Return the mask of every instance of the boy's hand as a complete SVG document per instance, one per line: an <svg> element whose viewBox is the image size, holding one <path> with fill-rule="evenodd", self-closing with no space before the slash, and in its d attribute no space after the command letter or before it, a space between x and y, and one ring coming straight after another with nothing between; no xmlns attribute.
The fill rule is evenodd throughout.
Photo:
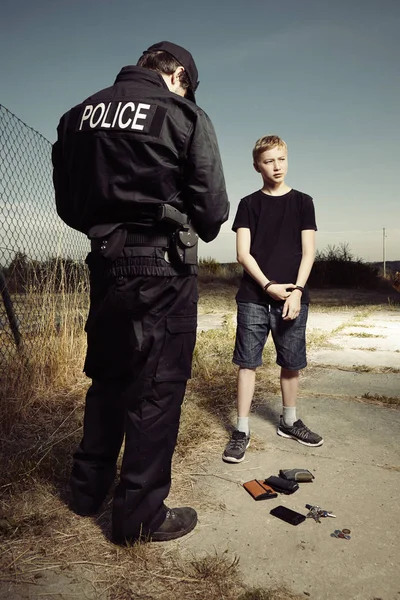
<svg viewBox="0 0 400 600"><path fill-rule="evenodd" d="M296 287L295 284L290 283L286 284L280 284L276 283L269 286L267 292L273 299L278 300L285 300L289 298L291 294L293 289Z"/></svg>
<svg viewBox="0 0 400 600"><path fill-rule="evenodd" d="M290 293L290 296L286 300L282 310L282 316L283 320L292 320L296 319L300 312L301 306L301 292L298 290Z"/></svg>

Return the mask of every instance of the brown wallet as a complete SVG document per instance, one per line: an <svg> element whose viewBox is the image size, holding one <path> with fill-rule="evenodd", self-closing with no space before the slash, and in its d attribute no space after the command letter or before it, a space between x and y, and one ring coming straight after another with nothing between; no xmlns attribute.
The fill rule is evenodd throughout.
<svg viewBox="0 0 400 600"><path fill-rule="evenodd" d="M250 495L256 500L260 500L272 498L276 498L278 495L273 488L266 484L261 480L254 479L243 484L243 486Z"/></svg>

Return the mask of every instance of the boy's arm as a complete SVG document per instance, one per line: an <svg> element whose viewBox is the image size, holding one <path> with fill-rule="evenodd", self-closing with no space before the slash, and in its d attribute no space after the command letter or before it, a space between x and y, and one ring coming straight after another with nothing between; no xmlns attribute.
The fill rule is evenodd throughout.
<svg viewBox="0 0 400 600"><path fill-rule="evenodd" d="M304 230L301 232L302 250L302 259L299 268L298 277L297 275L296 285L303 287L305 286L309 277L315 258L315 230Z"/></svg>
<svg viewBox="0 0 400 600"><path fill-rule="evenodd" d="M257 262L251 254L250 252L251 244L251 233L249 228L237 228L236 237L237 261L241 264L247 273L248 273L263 289L270 280L267 277L261 270ZM296 287L291 283L286 284L274 284L268 287L267 293L273 298L277 300L284 300L288 298L290 294L287 290L288 287Z"/></svg>
<svg viewBox="0 0 400 600"><path fill-rule="evenodd" d="M299 268L298 275L296 281L296 286L304 287L306 284L314 262L315 256L315 230L304 230L301 232L302 252L302 259ZM288 298L287 298L283 308L282 314L283 320L293 320L298 316L301 306L301 290L294 289Z"/></svg>

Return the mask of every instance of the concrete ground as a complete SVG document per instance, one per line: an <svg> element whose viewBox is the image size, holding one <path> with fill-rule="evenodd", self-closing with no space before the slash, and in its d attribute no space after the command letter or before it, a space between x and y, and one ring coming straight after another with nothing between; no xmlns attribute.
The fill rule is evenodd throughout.
<svg viewBox="0 0 400 600"><path fill-rule="evenodd" d="M266 445L263 450L249 448L242 464L229 464L222 462L220 453L214 457L203 476L195 478L197 492L212 500L215 510L199 510L199 524L192 534L177 542L183 552L210 553L216 550L238 556L245 581L252 586L267 587L284 584L292 590L314 600L400 600L398 498L400 490L400 410L366 402L361 397L366 393L400 399L400 315L398 311L380 312L354 320L355 310L335 313L310 313L309 331L328 332L330 347L309 352L309 366L302 378L298 414L310 428L324 436L324 445L318 448L310 448L275 435L281 407L280 397L266 398L251 416L252 437ZM293 495L280 495L275 499L255 502L240 484L255 478L263 479L287 468L307 468L316 476L312 483L303 483ZM274 506L283 505L304 514L308 513L305 504L318 505L336 514L336 518L324 518L320 524L309 519L297 526L290 525L268 514ZM331 538L332 531L344 528L351 529L351 540Z"/></svg>

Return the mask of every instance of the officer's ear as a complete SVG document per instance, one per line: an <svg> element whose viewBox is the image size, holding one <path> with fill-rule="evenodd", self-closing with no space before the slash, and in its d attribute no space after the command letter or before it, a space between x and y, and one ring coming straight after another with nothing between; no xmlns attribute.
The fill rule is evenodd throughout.
<svg viewBox="0 0 400 600"><path fill-rule="evenodd" d="M258 166L258 163L254 162L253 163L254 168L259 174L260 172L260 170Z"/></svg>
<svg viewBox="0 0 400 600"><path fill-rule="evenodd" d="M171 74L171 81L172 85L179 85L180 87L180 79L181 75L184 71L185 70L183 66L178 66L176 70Z"/></svg>
<svg viewBox="0 0 400 600"><path fill-rule="evenodd" d="M182 74L185 70L183 66L180 66L170 75L171 87L169 87L170 91L171 91L182 97L186 97L186 89L182 86L181 82L181 78Z"/></svg>

